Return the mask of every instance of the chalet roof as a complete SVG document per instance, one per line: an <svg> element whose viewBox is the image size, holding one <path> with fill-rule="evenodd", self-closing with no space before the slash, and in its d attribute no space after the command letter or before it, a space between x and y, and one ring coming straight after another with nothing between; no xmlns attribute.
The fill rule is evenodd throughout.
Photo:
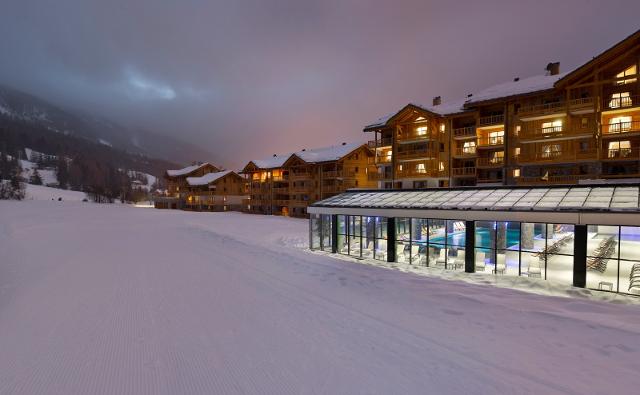
<svg viewBox="0 0 640 395"><path fill-rule="evenodd" d="M524 78L503 83L492 86L473 94L469 101L465 101L465 106L493 100L499 99L553 89L555 83L569 73L561 73L556 75L541 75Z"/></svg>
<svg viewBox="0 0 640 395"><path fill-rule="evenodd" d="M359 148L365 144L361 143L346 143L341 145L311 149L307 149L303 151L298 151L293 154L308 163L316 163L339 160Z"/></svg>
<svg viewBox="0 0 640 395"><path fill-rule="evenodd" d="M257 167L261 169L269 169L281 167L292 154L283 154L281 155L274 155L268 158L260 160L252 160L251 162Z"/></svg>
<svg viewBox="0 0 640 395"><path fill-rule="evenodd" d="M382 127L386 125L389 120L397 115L401 112L408 106L413 106L434 114L441 116L463 112L465 111L464 107L465 101L464 99L459 99L446 102L436 106L428 106L413 102L408 104L398 111L377 119L376 121L364 127L365 130L369 129Z"/></svg>
<svg viewBox="0 0 640 395"><path fill-rule="evenodd" d="M186 180L189 185L194 186L201 186L208 185L234 172L230 170L215 172L206 174L200 177L187 177Z"/></svg>
<svg viewBox="0 0 640 395"><path fill-rule="evenodd" d="M173 170L167 170L167 175L171 177L175 177L187 175L205 166L207 166L211 164L205 162L205 163L189 166L186 167L181 169Z"/></svg>

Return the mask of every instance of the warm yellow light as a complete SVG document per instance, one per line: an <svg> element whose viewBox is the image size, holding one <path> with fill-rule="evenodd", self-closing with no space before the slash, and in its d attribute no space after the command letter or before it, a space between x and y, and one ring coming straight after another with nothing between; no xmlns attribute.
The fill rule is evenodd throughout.
<svg viewBox="0 0 640 395"><path fill-rule="evenodd" d="M428 130L428 127L426 126L423 126L416 128L417 134L421 136L426 135Z"/></svg>
<svg viewBox="0 0 640 395"><path fill-rule="evenodd" d="M633 65L621 72L616 75L616 78L622 78L628 76L632 76L637 74L637 70L636 65ZM636 82L636 78L630 78L632 79L627 79L616 81L617 86L618 85L622 85L631 83Z"/></svg>
<svg viewBox="0 0 640 395"><path fill-rule="evenodd" d="M440 130L441 132L445 132L445 125L446 124L442 123L440 125Z"/></svg>
<svg viewBox="0 0 640 395"><path fill-rule="evenodd" d="M518 178L516 177L520 177L520 169L514 169L513 172L513 177Z"/></svg>

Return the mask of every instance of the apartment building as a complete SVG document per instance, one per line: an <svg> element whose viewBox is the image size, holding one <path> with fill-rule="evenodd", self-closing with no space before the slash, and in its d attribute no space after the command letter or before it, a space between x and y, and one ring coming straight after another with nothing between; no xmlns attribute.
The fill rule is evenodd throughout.
<svg viewBox="0 0 640 395"><path fill-rule="evenodd" d="M444 102L437 96L429 106L411 103L397 112L377 120L364 128L364 132L373 134L374 139L368 143L374 151L377 171L368 176L384 189L487 185L507 185L577 184L588 180L640 178L640 88L638 77L640 54L640 30L569 73L560 73L560 63L548 63L545 75L513 79L469 95L461 100Z"/></svg>
<svg viewBox="0 0 640 395"><path fill-rule="evenodd" d="M376 188L376 181L370 179L369 174L376 171L372 151L366 144L356 143L342 143L341 145L314 149L305 149L285 155L277 155L261 160L251 160L242 171L247 177L249 198L246 202L246 211L252 213L305 217L307 206L313 202L339 194L350 188Z"/></svg>

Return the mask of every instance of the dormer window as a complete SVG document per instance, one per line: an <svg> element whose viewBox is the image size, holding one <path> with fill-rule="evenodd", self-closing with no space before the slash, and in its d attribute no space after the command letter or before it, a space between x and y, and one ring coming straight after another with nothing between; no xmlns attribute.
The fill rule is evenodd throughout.
<svg viewBox="0 0 640 395"><path fill-rule="evenodd" d="M634 76L635 77L637 73L637 65L633 65L618 74L616 74L616 78L618 79L630 76ZM617 85L623 85L636 82L637 78L628 78L630 79L626 79L616 80L614 84Z"/></svg>
<svg viewBox="0 0 640 395"><path fill-rule="evenodd" d="M426 126L419 126L421 127L417 127L416 130L418 136L423 136L427 135L428 129L428 127Z"/></svg>

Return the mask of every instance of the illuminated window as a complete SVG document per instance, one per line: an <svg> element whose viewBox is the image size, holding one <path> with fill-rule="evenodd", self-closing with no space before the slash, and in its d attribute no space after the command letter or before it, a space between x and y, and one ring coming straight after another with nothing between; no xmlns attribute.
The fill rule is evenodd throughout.
<svg viewBox="0 0 640 395"><path fill-rule="evenodd" d="M547 122L542 123L542 132L545 133L561 132L562 130L562 120L557 120L553 121Z"/></svg>
<svg viewBox="0 0 640 395"><path fill-rule="evenodd" d="M498 151L494 152L490 161L493 164L498 164L503 163L504 157L504 151Z"/></svg>
<svg viewBox="0 0 640 395"><path fill-rule="evenodd" d="M548 145L544 145L542 148L542 157L545 158L554 158L558 156L561 151L561 148L559 144L552 144Z"/></svg>
<svg viewBox="0 0 640 395"><path fill-rule="evenodd" d="M420 121L425 120L425 118L421 116L418 117L414 120L416 121Z"/></svg>
<svg viewBox="0 0 640 395"><path fill-rule="evenodd" d="M463 145L463 153L466 154L475 154L476 150L476 142L474 141L468 141L470 142L465 142Z"/></svg>
<svg viewBox="0 0 640 395"><path fill-rule="evenodd" d="M444 162L440 161L439 164L439 169L440 171L444 171L445 169L445 167Z"/></svg>
<svg viewBox="0 0 640 395"><path fill-rule="evenodd" d="M426 173L425 164L421 163L416 165L416 172L419 173Z"/></svg>
<svg viewBox="0 0 640 395"><path fill-rule="evenodd" d="M620 93L615 93L611 95L611 99L609 103L609 107L612 108L628 107L632 105L632 100L629 92L622 92Z"/></svg>
<svg viewBox="0 0 640 395"><path fill-rule="evenodd" d="M440 125L440 131L444 133L445 131L445 125L446 124L442 123Z"/></svg>
<svg viewBox="0 0 640 395"><path fill-rule="evenodd" d="M630 116L621 116L619 117L615 117L610 120L608 127L608 133L616 133L630 131L631 127L632 117Z"/></svg>
<svg viewBox="0 0 640 395"><path fill-rule="evenodd" d="M623 158L629 156L631 152L631 146L630 141L621 141L609 142L608 158Z"/></svg>
<svg viewBox="0 0 640 395"><path fill-rule="evenodd" d="M423 126L416 128L417 135L419 136L423 136L427 134L428 128L427 126Z"/></svg>
<svg viewBox="0 0 640 395"><path fill-rule="evenodd" d="M503 144L504 140L504 130L500 131L489 132L488 137L489 135L489 144L492 145L496 145Z"/></svg>
<svg viewBox="0 0 640 395"><path fill-rule="evenodd" d="M391 161L392 159L392 150L388 150L387 152L386 150L386 159L387 161Z"/></svg>
<svg viewBox="0 0 640 395"><path fill-rule="evenodd" d="M399 171L402 171L403 169L403 165L399 165L398 168Z"/></svg>
<svg viewBox="0 0 640 395"><path fill-rule="evenodd" d="M520 177L520 169L514 169L513 172L513 177Z"/></svg>
<svg viewBox="0 0 640 395"><path fill-rule="evenodd" d="M581 127L584 129L588 127L589 122L588 118L583 117L582 119L581 117Z"/></svg>
<svg viewBox="0 0 640 395"><path fill-rule="evenodd" d="M516 147L514 150L514 155L516 156L520 155L520 147Z"/></svg>
<svg viewBox="0 0 640 395"><path fill-rule="evenodd" d="M517 125L515 129L515 135L518 136L521 130L521 126L519 125Z"/></svg>
<svg viewBox="0 0 640 395"><path fill-rule="evenodd" d="M623 78L629 76L634 76L637 74L637 70L636 65L633 65L621 72L616 75L616 78ZM636 78L632 78L628 79L625 79L619 80L614 83L616 85L623 85L636 82Z"/></svg>

